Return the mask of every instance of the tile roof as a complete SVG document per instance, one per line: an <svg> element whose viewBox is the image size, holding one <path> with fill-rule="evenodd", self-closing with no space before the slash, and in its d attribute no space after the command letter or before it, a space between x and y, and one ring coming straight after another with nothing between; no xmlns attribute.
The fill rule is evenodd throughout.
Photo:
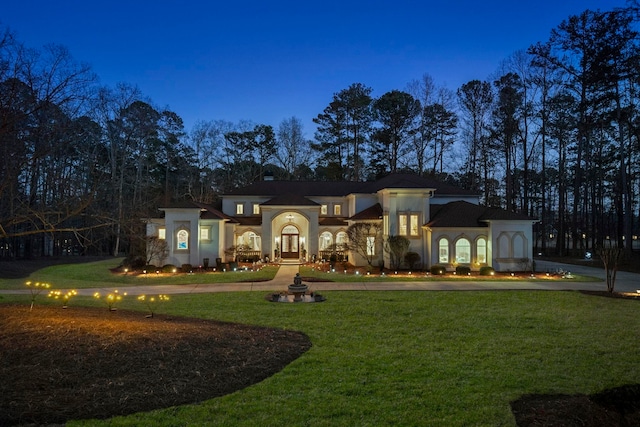
<svg viewBox="0 0 640 427"><path fill-rule="evenodd" d="M173 203L167 206L163 206L159 207L160 210L171 209L200 209L202 219L207 219L228 220L233 221L233 218L225 214L221 211L209 205L197 202L191 201L182 201L184 202Z"/></svg>
<svg viewBox="0 0 640 427"><path fill-rule="evenodd" d="M368 208L367 208L351 217L350 220L375 220L382 219L383 211L382 207L380 203L376 203L376 204Z"/></svg>
<svg viewBox="0 0 640 427"><path fill-rule="evenodd" d="M278 195L271 199L266 202L262 203L262 205L269 206L290 206L294 205L299 206L318 206L319 204L307 198L303 195L291 193L287 193Z"/></svg>
<svg viewBox="0 0 640 427"><path fill-rule="evenodd" d="M365 194L372 194L386 188L401 188L416 189L425 188L434 189L437 194L460 195L476 195L476 193L427 177L423 177L415 174L391 174L376 181L361 182L343 181L279 181L275 180L269 181L257 181L245 187L234 190L225 194L230 196L237 195L272 196L283 194L291 194L301 196L345 196L356 193Z"/></svg>
<svg viewBox="0 0 640 427"><path fill-rule="evenodd" d="M343 218L331 217L323 217L319 218L319 225L322 226L348 226L348 224Z"/></svg>
<svg viewBox="0 0 640 427"><path fill-rule="evenodd" d="M431 205L431 219L426 225L430 227L488 227L487 221L497 220L528 221L535 221L535 219L522 214L510 212L502 209L486 207L474 204L464 201L457 201L441 205Z"/></svg>
<svg viewBox="0 0 640 427"><path fill-rule="evenodd" d="M249 217L238 216L234 217L235 222L242 226L258 226L262 225L262 218L261 216L253 217Z"/></svg>

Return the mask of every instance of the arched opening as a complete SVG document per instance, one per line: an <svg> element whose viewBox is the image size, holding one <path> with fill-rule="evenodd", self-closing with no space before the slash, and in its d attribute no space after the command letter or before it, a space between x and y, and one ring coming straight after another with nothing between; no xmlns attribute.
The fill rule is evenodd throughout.
<svg viewBox="0 0 640 427"><path fill-rule="evenodd" d="M460 238L455 245L455 249L456 253L455 255L457 263L464 264L469 264L471 261L471 246L469 240L465 238Z"/></svg>
<svg viewBox="0 0 640 427"><path fill-rule="evenodd" d="M476 262L479 264L486 264L487 262L487 242L486 238L482 237L480 237L476 242Z"/></svg>
<svg viewBox="0 0 640 427"><path fill-rule="evenodd" d="M290 259L294 258L296 259L300 257L299 232L298 228L293 225L287 225L282 229L281 236L281 244L282 246L281 257L285 259Z"/></svg>
<svg viewBox="0 0 640 427"><path fill-rule="evenodd" d="M441 263L448 263L449 261L449 243L447 239L445 238L440 238L438 242L438 262Z"/></svg>

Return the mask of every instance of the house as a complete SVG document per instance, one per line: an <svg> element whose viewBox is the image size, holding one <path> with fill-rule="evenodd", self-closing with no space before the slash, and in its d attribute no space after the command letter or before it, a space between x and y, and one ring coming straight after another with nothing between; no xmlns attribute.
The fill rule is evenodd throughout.
<svg viewBox="0 0 640 427"><path fill-rule="evenodd" d="M225 253L231 247L243 247L245 253L262 259L319 260L342 248L347 239L346 231L350 225L361 222L378 223L381 229L381 235L371 237L371 254L375 260L373 265L389 265L389 253L383 250L383 243L388 236L405 236L410 242L409 251L418 253L424 269L438 264L453 269L460 264L476 270L483 266L491 266L497 271L521 270L532 257L533 249L532 224L536 221L528 216L479 205L479 195L429 178L408 174L392 174L373 182L324 182L263 180L223 195L221 210L197 202L160 208L164 218L150 219L147 224L147 235L158 237L167 241L167 253L158 263L203 265L205 259L230 261ZM344 254L353 265L367 265L362 255L346 250Z"/></svg>

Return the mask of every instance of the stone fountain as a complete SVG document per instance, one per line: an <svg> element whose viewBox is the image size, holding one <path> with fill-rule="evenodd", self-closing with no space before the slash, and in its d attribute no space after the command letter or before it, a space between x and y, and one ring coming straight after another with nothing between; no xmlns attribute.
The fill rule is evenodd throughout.
<svg viewBox="0 0 640 427"><path fill-rule="evenodd" d="M304 296L308 290L308 285L302 283L302 279L299 273L296 273L293 284L288 285L288 292L294 296L294 302L300 302L304 300Z"/></svg>
<svg viewBox="0 0 640 427"><path fill-rule="evenodd" d="M307 293L309 290L309 286L303 283L299 273L298 272L295 276L292 284L288 285L287 292L278 293L274 293L267 296L267 300L274 302L322 302L326 300L326 298L319 294L314 292Z"/></svg>

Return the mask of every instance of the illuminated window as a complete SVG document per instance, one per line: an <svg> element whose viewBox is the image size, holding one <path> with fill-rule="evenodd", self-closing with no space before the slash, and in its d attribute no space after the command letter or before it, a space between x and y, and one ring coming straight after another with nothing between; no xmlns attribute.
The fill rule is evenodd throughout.
<svg viewBox="0 0 640 427"><path fill-rule="evenodd" d="M335 205L334 206L334 215L338 216L341 215L341 205L337 204Z"/></svg>
<svg viewBox="0 0 640 427"><path fill-rule="evenodd" d="M449 261L449 243L447 239L446 238L442 238L438 241L439 261L441 263L448 263Z"/></svg>
<svg viewBox="0 0 640 427"><path fill-rule="evenodd" d="M336 246L340 249L344 248L346 247L347 237L346 232L338 232L336 235Z"/></svg>
<svg viewBox="0 0 640 427"><path fill-rule="evenodd" d="M375 238L374 236L371 236L367 237L367 254L368 256L372 256L375 255Z"/></svg>
<svg viewBox="0 0 640 427"><path fill-rule="evenodd" d="M402 214L400 215L399 216L399 225L398 234L402 236L406 236L407 234L407 216L406 214Z"/></svg>
<svg viewBox="0 0 640 427"><path fill-rule="evenodd" d="M240 203L239 203L237 204L236 205L236 215L243 215L244 213L244 205Z"/></svg>
<svg viewBox="0 0 640 427"><path fill-rule="evenodd" d="M461 238L456 242L455 247L456 261L459 263L471 263L471 246L469 241L465 238Z"/></svg>
<svg viewBox="0 0 640 427"><path fill-rule="evenodd" d="M476 244L477 258L477 262L482 264L487 262L487 241L485 238L481 238L479 239L478 239Z"/></svg>
<svg viewBox="0 0 640 427"><path fill-rule="evenodd" d="M328 209L327 205L325 204L321 205L321 207L320 214L323 215L327 215Z"/></svg>
<svg viewBox="0 0 640 427"><path fill-rule="evenodd" d="M410 235L413 236L418 236L419 234L419 225L418 216L417 214L413 214L411 215L410 216Z"/></svg>
<svg viewBox="0 0 640 427"><path fill-rule="evenodd" d="M211 240L211 228L209 227L200 227L200 240Z"/></svg>
<svg viewBox="0 0 640 427"><path fill-rule="evenodd" d="M259 215L260 213L260 205L256 203L257 204L253 204L253 214L255 215Z"/></svg>
<svg viewBox="0 0 640 427"><path fill-rule="evenodd" d="M188 250L189 248L189 232L185 230L178 230L176 238L177 236L176 242L177 246L175 247L179 250Z"/></svg>
<svg viewBox="0 0 640 427"><path fill-rule="evenodd" d="M331 233L327 231L326 231L320 234L320 250L325 250L329 248L333 243L333 237Z"/></svg>
<svg viewBox="0 0 640 427"><path fill-rule="evenodd" d="M237 245L239 246L246 245L249 250L256 251L261 250L261 236L257 235L254 231L249 231L237 237Z"/></svg>
<svg viewBox="0 0 640 427"><path fill-rule="evenodd" d="M159 228L158 231L158 238L163 240L166 239L166 229L164 228Z"/></svg>

